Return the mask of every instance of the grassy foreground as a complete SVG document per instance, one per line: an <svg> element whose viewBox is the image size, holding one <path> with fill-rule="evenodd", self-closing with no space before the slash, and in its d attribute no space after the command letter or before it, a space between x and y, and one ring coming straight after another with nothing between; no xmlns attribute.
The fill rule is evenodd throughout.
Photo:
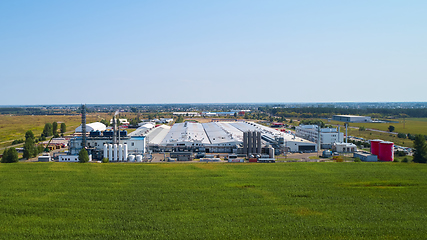
<svg viewBox="0 0 427 240"><path fill-rule="evenodd" d="M427 164L383 163L288 163L266 164L82 164L74 163L18 163L14 164L0 164L0 239L157 239L351 239L427 239Z"/></svg>

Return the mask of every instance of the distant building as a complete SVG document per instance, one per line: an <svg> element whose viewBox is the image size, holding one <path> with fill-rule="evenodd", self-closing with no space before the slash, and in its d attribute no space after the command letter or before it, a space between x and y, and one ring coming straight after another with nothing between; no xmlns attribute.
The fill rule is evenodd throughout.
<svg viewBox="0 0 427 240"><path fill-rule="evenodd" d="M121 125L129 125L130 124L127 119L118 119ZM114 124L113 123L113 119L110 119L110 125Z"/></svg>
<svg viewBox="0 0 427 240"><path fill-rule="evenodd" d="M365 122L372 122L372 121L371 117L364 116L346 115L334 115L332 119L332 120L344 122L356 123Z"/></svg>
<svg viewBox="0 0 427 240"><path fill-rule="evenodd" d="M276 128L276 127L279 128L284 126L284 124L282 123L273 122L271 125L271 127Z"/></svg>
<svg viewBox="0 0 427 240"><path fill-rule="evenodd" d="M180 116L178 115L187 116L194 116L192 117L197 116L201 116L200 113L196 112L173 112L173 115Z"/></svg>
<svg viewBox="0 0 427 240"><path fill-rule="evenodd" d="M325 148L329 149L332 148L333 143L340 142L342 142L344 138L344 133L339 133L337 129L335 128L321 128L320 131L320 140L321 148ZM303 125L295 127L296 136L303 138L307 140L312 141L317 143L319 134L317 125Z"/></svg>
<svg viewBox="0 0 427 240"><path fill-rule="evenodd" d="M157 121L155 122L160 123L165 123L163 124L169 123L174 121L174 119L172 118L161 118Z"/></svg>

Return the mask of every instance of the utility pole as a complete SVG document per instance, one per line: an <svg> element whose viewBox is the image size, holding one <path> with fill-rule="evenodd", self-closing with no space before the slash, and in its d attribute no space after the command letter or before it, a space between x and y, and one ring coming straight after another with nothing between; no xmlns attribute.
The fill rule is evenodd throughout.
<svg viewBox="0 0 427 240"><path fill-rule="evenodd" d="M319 158L319 154L321 143L321 136L320 134L321 130L321 125L319 121L317 128L318 132L317 147L317 155Z"/></svg>
<svg viewBox="0 0 427 240"><path fill-rule="evenodd" d="M346 133L346 143L348 143L348 122L345 123Z"/></svg>

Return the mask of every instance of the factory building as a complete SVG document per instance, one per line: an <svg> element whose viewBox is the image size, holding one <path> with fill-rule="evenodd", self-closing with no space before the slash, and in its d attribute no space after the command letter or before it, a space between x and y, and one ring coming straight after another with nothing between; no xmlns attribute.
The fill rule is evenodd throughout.
<svg viewBox="0 0 427 240"><path fill-rule="evenodd" d="M195 150L208 144L210 144L208 137L202 125L203 124L189 122L180 123L174 124L161 143L167 150L172 151L178 151Z"/></svg>
<svg viewBox="0 0 427 240"><path fill-rule="evenodd" d="M114 152L119 152L120 144L122 147L122 152L126 144L127 153L135 155L142 155L146 152L146 148L145 137L141 136L135 136L131 137L126 135L126 131L120 131L120 137L116 145L114 142L112 131L105 131L103 132L91 132L89 136L86 139L86 143L87 149L89 154L91 154L93 159L101 160L103 157L109 158L110 161L115 161L116 159L112 157L112 153L107 156L106 157L105 152L104 145L111 146L111 149L115 149ZM77 155L82 148L82 137L76 137L69 140L69 151L70 155ZM117 132L117 136L119 135Z"/></svg>
<svg viewBox="0 0 427 240"><path fill-rule="evenodd" d="M344 137L344 133L338 132L337 128L320 128L320 142L321 148L328 149L332 148L333 144L336 142L343 142ZM295 128L296 137L297 136L303 138L310 141L317 142L319 134L319 130L317 125L300 125Z"/></svg>
<svg viewBox="0 0 427 240"><path fill-rule="evenodd" d="M281 132L271 128L253 122L236 121L232 122L220 122L198 123L188 122L175 124L171 127L163 125L153 128L142 129L136 131L131 135L145 136L147 144L152 150L157 151L186 152L184 151L215 153L239 153L243 154L256 153L262 153L264 146L268 145L276 149L276 153L286 151L299 152L316 151L317 147L315 143L309 141L288 133ZM246 145L245 142L245 134L249 134L250 131L251 136L246 135ZM256 142L253 144L254 138Z"/></svg>
<svg viewBox="0 0 427 240"><path fill-rule="evenodd" d="M355 123L372 122L372 121L371 117L364 116L348 115L334 115L332 118L332 120L344 122Z"/></svg>
<svg viewBox="0 0 427 240"><path fill-rule="evenodd" d="M301 138L289 133L283 132L252 122L235 122L231 123L228 123L232 126L244 132L251 131L260 131L262 140L266 143L270 144L276 149L282 148L286 151L293 152L310 152L317 151L316 143Z"/></svg>

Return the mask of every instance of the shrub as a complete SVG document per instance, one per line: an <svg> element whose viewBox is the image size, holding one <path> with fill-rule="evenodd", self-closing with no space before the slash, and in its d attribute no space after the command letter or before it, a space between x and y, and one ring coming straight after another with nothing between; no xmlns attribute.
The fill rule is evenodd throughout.
<svg viewBox="0 0 427 240"><path fill-rule="evenodd" d="M400 162L398 158L397 160L396 158L392 161L395 162Z"/></svg>
<svg viewBox="0 0 427 240"><path fill-rule="evenodd" d="M2 163L12 163L17 162L19 161L18 154L15 148L11 147L12 148L6 149L4 150L2 159L1 160Z"/></svg>
<svg viewBox="0 0 427 240"><path fill-rule="evenodd" d="M102 161L102 163L108 163L109 161L109 159L107 158L103 158Z"/></svg>
<svg viewBox="0 0 427 240"><path fill-rule="evenodd" d="M407 163L411 161L406 157L401 161Z"/></svg>
<svg viewBox="0 0 427 240"><path fill-rule="evenodd" d="M89 158L88 153L85 148L82 148L79 153L79 162L81 163L85 163L89 161Z"/></svg>
<svg viewBox="0 0 427 240"><path fill-rule="evenodd" d="M361 162L361 159L357 157L355 159L354 157L354 162Z"/></svg>
<svg viewBox="0 0 427 240"><path fill-rule="evenodd" d="M398 135L398 138L401 138L406 139L407 135L403 133L398 133L397 137Z"/></svg>
<svg viewBox="0 0 427 240"><path fill-rule="evenodd" d="M400 150L396 151L396 154L394 155L401 156L406 156L406 153L403 151L398 151Z"/></svg>

